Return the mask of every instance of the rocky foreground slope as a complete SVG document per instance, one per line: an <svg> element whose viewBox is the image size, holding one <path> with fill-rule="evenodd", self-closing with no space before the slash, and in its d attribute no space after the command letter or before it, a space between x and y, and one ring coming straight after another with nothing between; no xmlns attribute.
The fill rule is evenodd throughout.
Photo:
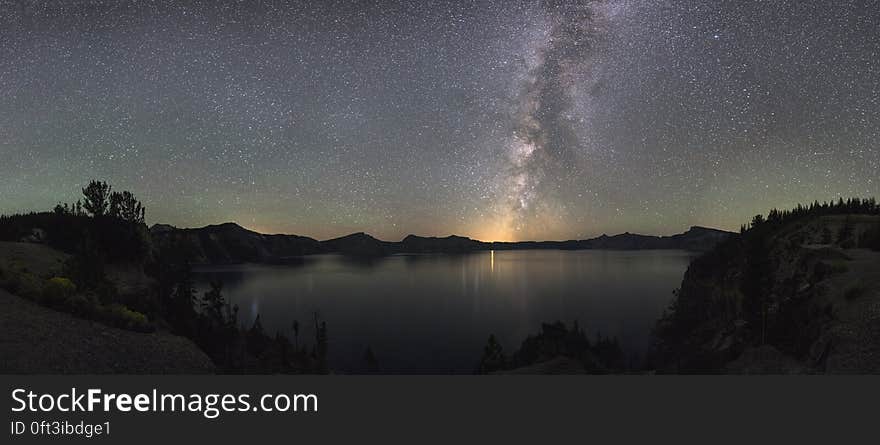
<svg viewBox="0 0 880 445"><path fill-rule="evenodd" d="M0 289L0 374L84 374L107 373L132 374L189 374L212 373L215 368L209 357L188 339L165 332L144 333L120 329L52 309ZM60 274L69 256L43 244L0 242L0 275L13 264L25 269L40 281ZM120 289L136 292L140 282L130 278L138 275L113 267L108 273L126 280L116 282Z"/></svg>
<svg viewBox="0 0 880 445"><path fill-rule="evenodd" d="M756 232L736 236L693 262L686 273L675 304L657 326L658 341L653 364L660 373L880 373L880 252L875 250L880 216L851 214L808 217L777 226L766 224Z"/></svg>
<svg viewBox="0 0 880 445"><path fill-rule="evenodd" d="M140 333L110 327L50 309L0 290L0 358L0 374L101 374L105 373L126 374L197 374L214 372L214 366L210 359L190 341L185 338L165 333Z"/></svg>

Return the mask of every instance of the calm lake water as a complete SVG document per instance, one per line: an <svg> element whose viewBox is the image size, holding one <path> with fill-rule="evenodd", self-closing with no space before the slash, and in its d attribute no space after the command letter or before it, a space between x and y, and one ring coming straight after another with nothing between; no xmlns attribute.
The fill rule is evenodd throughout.
<svg viewBox="0 0 880 445"><path fill-rule="evenodd" d="M314 332L313 313L317 311L328 324L330 367L336 372L356 372L365 368L363 357L368 346L374 351L382 372L423 373L472 372L479 361L488 336L495 333L507 353L514 351L528 335L539 332L541 323L560 320L570 325L575 319L592 335L617 336L625 350L634 357L644 353L651 340L649 331L672 299L672 290L678 287L693 253L681 251L584 251L527 250L484 252L460 255L399 255L373 260L356 260L338 255L307 256L294 265L241 265L201 268L195 276L202 290L212 278L224 282L224 295L240 308L239 319L250 324L258 313L268 334L281 330L293 340L291 324L295 318L301 323L300 340L313 344Z"/></svg>

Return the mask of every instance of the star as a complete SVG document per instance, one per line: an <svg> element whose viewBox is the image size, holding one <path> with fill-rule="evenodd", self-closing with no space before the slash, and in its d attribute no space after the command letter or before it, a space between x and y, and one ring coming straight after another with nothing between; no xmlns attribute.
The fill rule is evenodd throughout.
<svg viewBox="0 0 880 445"><path fill-rule="evenodd" d="M93 177L136 192L148 208L147 221L187 227L234 221L269 231L328 238L362 230L384 239L399 239L408 234L470 236L483 239L567 239L624 231L671 235L696 224L734 230L755 214L811 201L879 194L880 140L880 11L849 0L829 4L781 1L770 7L760 2L527 0L418 4L403 1L285 5L268 2L210 2L196 6L163 0L152 2L2 2L0 12L0 214L51 209L58 201L73 202L82 186Z"/></svg>

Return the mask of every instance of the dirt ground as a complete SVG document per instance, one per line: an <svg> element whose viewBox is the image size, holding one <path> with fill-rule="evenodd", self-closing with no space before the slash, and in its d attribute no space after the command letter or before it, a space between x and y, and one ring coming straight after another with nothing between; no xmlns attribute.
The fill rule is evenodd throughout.
<svg viewBox="0 0 880 445"><path fill-rule="evenodd" d="M208 357L188 339L164 333L140 333L113 328L40 306L32 302L0 290L0 374L198 374L214 372L214 366Z"/></svg>

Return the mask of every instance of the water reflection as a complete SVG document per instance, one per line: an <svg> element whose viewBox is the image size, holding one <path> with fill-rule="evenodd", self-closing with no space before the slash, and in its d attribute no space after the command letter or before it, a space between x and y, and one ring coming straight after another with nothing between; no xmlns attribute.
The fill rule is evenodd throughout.
<svg viewBox="0 0 880 445"><path fill-rule="evenodd" d="M258 314L269 333L280 330L290 335L292 320L299 320L306 334L313 311L318 311L328 324L331 366L338 371L362 370L361 360L367 347L374 351L381 369L386 372L471 372L490 333L494 333L506 349L513 350L528 335L537 331L542 321L578 321L590 331L619 336L622 345L635 354L646 349L651 326L671 299L671 291L679 284L690 257L688 253L677 251L649 251L635 252L534 250L530 251L493 251L455 255L402 255L366 260L334 255L314 255L292 265L247 265L215 267L198 270L197 279L202 288L212 279L223 279L226 295L241 308L242 321L249 324Z"/></svg>

